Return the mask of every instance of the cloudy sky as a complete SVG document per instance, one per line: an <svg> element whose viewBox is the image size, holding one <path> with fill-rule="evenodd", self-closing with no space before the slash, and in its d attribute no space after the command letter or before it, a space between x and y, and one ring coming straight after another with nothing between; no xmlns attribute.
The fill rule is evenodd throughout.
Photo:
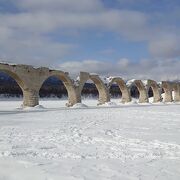
<svg viewBox="0 0 180 180"><path fill-rule="evenodd" d="M151 78L156 80L175 79L180 79L180 0L0 0L0 59L10 62L28 64L38 66L46 66L70 72L73 76L80 71L85 71L97 73L104 76L113 75L118 75L124 78Z"/></svg>

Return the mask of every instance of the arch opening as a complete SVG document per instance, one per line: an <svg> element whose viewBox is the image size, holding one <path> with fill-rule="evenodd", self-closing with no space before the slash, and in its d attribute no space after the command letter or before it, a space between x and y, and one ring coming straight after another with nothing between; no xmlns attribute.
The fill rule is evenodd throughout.
<svg viewBox="0 0 180 180"><path fill-rule="evenodd" d="M161 101L161 97L159 87L156 81L152 80L148 80L147 82L146 89L147 87L147 92L149 100L149 102L154 103L156 103Z"/></svg>
<svg viewBox="0 0 180 180"><path fill-rule="evenodd" d="M109 90L110 96L112 103L114 101L115 102L119 102L119 100L122 101L122 92L120 88L117 84L118 83L114 83L110 86Z"/></svg>
<svg viewBox="0 0 180 180"><path fill-rule="evenodd" d="M68 100L68 93L66 88L62 80L56 76L50 76L44 81L39 91L40 103L41 104L46 107L52 107L54 104L54 107L64 107L66 104Z"/></svg>
<svg viewBox="0 0 180 180"><path fill-rule="evenodd" d="M165 100L165 90L162 86L161 88L161 91L160 91L162 102L166 101Z"/></svg>
<svg viewBox="0 0 180 180"><path fill-rule="evenodd" d="M117 96L117 92L120 100L119 102L124 103L130 102L131 100L129 89L127 87L124 81L119 77L117 77L113 78L110 82L108 86L109 87L109 91L111 94L111 90L114 84L114 89L116 90L115 92ZM118 103L117 100L116 102Z"/></svg>
<svg viewBox="0 0 180 180"><path fill-rule="evenodd" d="M4 105L2 107L11 107L11 106L15 108L16 107L20 107L22 103L23 96L23 92L21 86L19 84L21 80L20 79L17 75L14 74L7 71L4 71L0 70L0 97L1 101L0 102L3 102ZM6 105L6 103L8 103L7 106Z"/></svg>
<svg viewBox="0 0 180 180"><path fill-rule="evenodd" d="M163 102L172 102L173 101L172 94L172 86L169 82L163 81L161 87L161 97Z"/></svg>
<svg viewBox="0 0 180 180"><path fill-rule="evenodd" d="M173 86L172 89L172 101L176 101L175 98L176 100L177 91L176 87Z"/></svg>
<svg viewBox="0 0 180 180"><path fill-rule="evenodd" d="M86 81L81 91L81 101L82 103L87 105L90 106L95 106L97 105L97 101L99 98L99 92L94 82L90 79Z"/></svg>
<svg viewBox="0 0 180 180"><path fill-rule="evenodd" d="M139 100L140 94L138 89L136 85L131 85L130 88L130 95L132 98L133 103L134 102L138 102Z"/></svg>
<svg viewBox="0 0 180 180"><path fill-rule="evenodd" d="M4 74L5 76L5 74L12 78L19 86L21 89L24 88L24 84L22 79L16 74L8 70L6 70L0 69L0 73Z"/></svg>
<svg viewBox="0 0 180 180"><path fill-rule="evenodd" d="M167 92L169 95L169 93L166 89L162 87L161 90L161 96L162 102L166 102L167 100L166 101L167 95L166 96Z"/></svg>
<svg viewBox="0 0 180 180"><path fill-rule="evenodd" d="M153 88L151 86L148 88L148 92L149 102L152 102L150 103L154 102L154 95Z"/></svg>
<svg viewBox="0 0 180 180"><path fill-rule="evenodd" d="M23 96L21 88L13 77L6 73L2 72L0 72L0 91L1 97L7 97L22 98L22 94Z"/></svg>
<svg viewBox="0 0 180 180"><path fill-rule="evenodd" d="M154 96L154 95L152 87L149 87L148 92L149 99L150 98Z"/></svg>
<svg viewBox="0 0 180 180"><path fill-rule="evenodd" d="M147 96L147 91L144 84L141 80L135 80L131 83L130 88L130 90L133 97L133 92L135 97L133 100L135 102L141 103L145 103L149 102L148 95ZM137 98L138 95L138 100ZM135 86L137 87L134 87Z"/></svg>
<svg viewBox="0 0 180 180"><path fill-rule="evenodd" d="M160 91L161 95L165 93L164 88L161 88L161 93Z"/></svg>
<svg viewBox="0 0 180 180"><path fill-rule="evenodd" d="M93 90L90 90L94 92L93 96L97 98L98 96L98 104L95 105L101 105L106 103L110 101L110 99L108 89L107 87L98 75L94 74L90 74L85 72L81 72L80 75L80 84L78 90L81 101L83 99L84 101L84 99L82 96L81 98L83 89L86 84L91 82L91 85ZM94 103L90 103L90 105L93 104L94 106ZM88 101L87 103L89 103Z"/></svg>
<svg viewBox="0 0 180 180"><path fill-rule="evenodd" d="M175 83L172 84L172 97L174 102L179 102L180 100L180 84L175 82Z"/></svg>

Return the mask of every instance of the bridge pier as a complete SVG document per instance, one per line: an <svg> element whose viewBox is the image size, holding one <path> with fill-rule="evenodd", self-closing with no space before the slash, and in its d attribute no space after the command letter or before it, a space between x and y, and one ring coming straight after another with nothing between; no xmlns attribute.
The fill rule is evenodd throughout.
<svg viewBox="0 0 180 180"><path fill-rule="evenodd" d="M39 92L38 90L30 89L27 89L23 90L23 107L33 107L39 105Z"/></svg>
<svg viewBox="0 0 180 180"><path fill-rule="evenodd" d="M119 77L113 77L110 81L108 85L109 90L110 92L110 89L113 83L116 83L118 86L122 94L122 98L121 102L123 103L127 103L131 101L131 98L129 90L126 85L124 81L124 80Z"/></svg>
<svg viewBox="0 0 180 180"><path fill-rule="evenodd" d="M97 89L99 94L98 105L101 105L107 103L105 102L110 102L110 96L108 90L108 89L103 82L99 76L95 74L90 74L86 72L80 72L79 80L79 84L77 88L77 95L79 99L80 102L81 100L81 95L83 88L83 87L86 82L86 81L91 80L93 81Z"/></svg>
<svg viewBox="0 0 180 180"><path fill-rule="evenodd" d="M171 83L166 81L162 81L162 83L161 88L164 89L164 94L165 92L164 97L165 95L164 99L164 102L172 102L173 101L172 94L172 87Z"/></svg>
<svg viewBox="0 0 180 180"><path fill-rule="evenodd" d="M148 79L150 80L147 80L147 95L150 87L151 87L153 92L153 102L156 103L161 101L161 97L158 85L156 81L152 80Z"/></svg>
<svg viewBox="0 0 180 180"><path fill-rule="evenodd" d="M136 86L139 92L139 103L145 103L149 102L148 95L147 96L147 91L141 80L135 80L134 83Z"/></svg>
<svg viewBox="0 0 180 180"><path fill-rule="evenodd" d="M66 104L67 107L70 107L78 103L81 103L81 96L79 92L79 89L76 87L74 87L70 90L68 90L68 102Z"/></svg>
<svg viewBox="0 0 180 180"><path fill-rule="evenodd" d="M107 87L102 80L97 74L92 74L85 72L81 72L78 80L76 81L72 80L67 73L62 71L56 70L52 70L44 67L38 68L34 68L33 66L25 65L12 65L0 63L0 71L6 73L12 77L17 83L20 87L23 93L23 107L33 107L39 104L39 91L44 81L50 77L54 76L61 80L64 84L67 90L68 94L68 101L67 106L72 106L77 103L81 103L81 94L84 84L89 80L93 81L99 93L98 104L104 104L110 101L110 96L109 89L112 83L117 83L122 93L122 101L123 103L131 101L129 90L127 86L123 80L118 77L112 78ZM147 89L150 87L153 89L154 98L154 102L159 102L161 98L159 92L159 87L156 82L152 80L148 80L146 87L141 80L136 80L132 82L134 83L138 89L140 95L139 98L139 103L147 103L148 101ZM176 102L180 101L180 84L171 82L163 81L160 88L164 89L165 95L164 102L173 102L172 93L172 89L174 92L174 101Z"/></svg>
<svg viewBox="0 0 180 180"><path fill-rule="evenodd" d="M180 100L180 83L172 83L172 89L174 92L174 102L179 102Z"/></svg>

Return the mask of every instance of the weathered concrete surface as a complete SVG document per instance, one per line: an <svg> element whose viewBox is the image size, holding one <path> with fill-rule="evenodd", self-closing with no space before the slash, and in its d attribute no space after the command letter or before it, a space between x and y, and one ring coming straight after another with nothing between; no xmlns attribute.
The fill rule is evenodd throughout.
<svg viewBox="0 0 180 180"><path fill-rule="evenodd" d="M109 90L110 86L114 83L117 83L122 93L122 103L131 102L131 97L128 89L125 83L122 79L118 77L112 78L107 87L101 79L97 74L92 74L85 72L80 72L79 80L75 81L68 76L68 73L61 71L57 70L53 70L43 67L39 68L35 68L31 66L27 65L12 65L0 63L0 71L4 72L11 76L18 84L22 90L23 94L23 106L27 106L31 107L35 106L39 104L39 91L44 81L50 77L54 76L61 80L64 84L67 90L68 94L68 101L67 106L72 106L77 103L81 103L81 93L84 85L87 80L92 80L96 86L99 94L98 104L103 104L110 101L110 97ZM148 80L146 88L145 87L141 80L136 80L132 83L134 83L138 89L140 95L139 98L139 103L144 103L148 102L148 90L151 86L154 96L154 102L158 102L162 100L160 95L159 88L156 82L152 80ZM174 101L180 101L180 84L171 82L163 81L161 87L165 92L165 97L164 102L173 102L172 93L172 89L175 94Z"/></svg>
<svg viewBox="0 0 180 180"><path fill-rule="evenodd" d="M4 64L0 64L0 71L4 72L11 76L18 84L22 90L23 94L23 105L32 107L38 105L39 103L38 98L39 100L39 90L41 82L42 81L44 76L48 70L47 68L40 68L36 69L31 66L25 65L14 65Z"/></svg>
<svg viewBox="0 0 180 180"><path fill-rule="evenodd" d="M134 83L136 86L139 92L139 103L145 103L149 102L146 88L145 87L141 80L135 80Z"/></svg>
<svg viewBox="0 0 180 180"><path fill-rule="evenodd" d="M121 91L122 93L122 101L120 102L125 103L127 103L131 101L131 98L129 90L126 85L124 81L119 77L115 77L111 79L108 86L108 87L110 91L110 87L111 87L113 83L116 83Z"/></svg>
<svg viewBox="0 0 180 180"><path fill-rule="evenodd" d="M162 81L161 87L164 91L165 93L164 102L172 102L173 101L172 94L172 84L170 82L166 81Z"/></svg>
<svg viewBox="0 0 180 180"><path fill-rule="evenodd" d="M172 89L174 92L174 100L175 102L179 102L180 100L180 83L172 83Z"/></svg>
<svg viewBox="0 0 180 180"><path fill-rule="evenodd" d="M41 83L41 87L43 83L43 82L50 77L53 76L57 78L62 81L67 90L68 96L68 103L65 105L70 106L72 106L77 103L80 102L79 98L76 91L76 88L73 81L69 76L67 72L65 72L57 70L49 70L49 71L46 75Z"/></svg>
<svg viewBox="0 0 180 180"><path fill-rule="evenodd" d="M153 102L156 103L161 101L161 96L159 87L156 81L152 80L148 79L150 80L147 80L147 88L146 86L147 90L147 95L150 87L151 87L153 92Z"/></svg>
<svg viewBox="0 0 180 180"><path fill-rule="evenodd" d="M53 70L51 70L47 68L41 67L43 68L35 68L31 66L25 65L14 65L4 64L0 64L0 71L4 72L11 76L18 84L22 90L23 94L23 106L27 106L31 107L35 106L39 104L39 91L44 81L51 76L55 76L61 80L64 84L67 89L68 93L68 101L69 99L68 105L72 105L76 103L77 103L77 99L76 94L74 87L73 82L69 77L68 74L61 71Z"/></svg>
<svg viewBox="0 0 180 180"><path fill-rule="evenodd" d="M77 88L77 93L79 93L79 98L80 100L81 93L85 83L86 82L89 80L92 80L94 83L97 89L99 94L98 105L105 104L105 103L110 101L110 96L108 90L108 89L103 82L99 76L95 74L90 74L86 72L80 72L79 81L79 86Z"/></svg>

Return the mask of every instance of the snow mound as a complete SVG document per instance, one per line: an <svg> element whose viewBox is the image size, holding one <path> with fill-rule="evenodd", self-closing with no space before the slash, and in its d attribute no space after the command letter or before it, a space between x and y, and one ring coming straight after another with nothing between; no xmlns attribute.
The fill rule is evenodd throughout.
<svg viewBox="0 0 180 180"><path fill-rule="evenodd" d="M110 107L115 106L116 106L118 105L114 102L106 102L106 103L99 106L112 106Z"/></svg>
<svg viewBox="0 0 180 180"><path fill-rule="evenodd" d="M18 109L28 110L26 111L31 110L39 110L46 109L41 105L36 105L38 106L30 107L23 107L23 106L20 108Z"/></svg>
<svg viewBox="0 0 180 180"><path fill-rule="evenodd" d="M70 108L87 108L88 106L82 103L77 103Z"/></svg>
<svg viewBox="0 0 180 180"><path fill-rule="evenodd" d="M122 102L122 101L121 97L117 102L116 100L116 105L118 106L122 106L127 105L125 106L131 105L138 104L138 99L134 98L131 98L133 99L129 102Z"/></svg>

